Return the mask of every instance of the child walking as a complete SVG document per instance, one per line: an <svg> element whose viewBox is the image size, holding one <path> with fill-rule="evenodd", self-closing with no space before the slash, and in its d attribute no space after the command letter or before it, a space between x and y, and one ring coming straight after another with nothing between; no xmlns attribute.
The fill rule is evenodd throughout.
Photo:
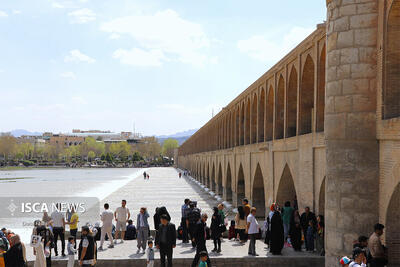
<svg viewBox="0 0 400 267"><path fill-rule="evenodd" d="M154 265L154 253L153 242L154 241L150 240L148 242L148 247L146 252L147 256L147 267L153 267Z"/></svg>
<svg viewBox="0 0 400 267"><path fill-rule="evenodd" d="M306 236L306 250L310 252L313 252L314 250L314 246L315 234L314 225L312 220L310 220L309 223L309 225L307 229Z"/></svg>
<svg viewBox="0 0 400 267"><path fill-rule="evenodd" d="M67 253L68 251L68 260L67 267L73 267L75 262L75 257L76 249L74 248L75 244L74 236L73 238L72 236L68 238Z"/></svg>
<svg viewBox="0 0 400 267"><path fill-rule="evenodd" d="M207 261L208 257L208 253L206 251L202 251L201 253L200 251L200 262L198 267L208 267Z"/></svg>

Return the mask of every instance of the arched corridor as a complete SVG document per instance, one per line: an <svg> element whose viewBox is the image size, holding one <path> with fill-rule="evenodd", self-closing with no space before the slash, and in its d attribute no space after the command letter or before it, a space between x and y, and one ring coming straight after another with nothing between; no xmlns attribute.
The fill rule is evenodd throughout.
<svg viewBox="0 0 400 267"><path fill-rule="evenodd" d="M386 221L386 241L388 249L389 255L389 260L390 266L400 266L400 229L399 231L400 223L399 225L400 219L400 211L399 207L400 203L400 183L394 191L390 201L389 206L387 210Z"/></svg>
<svg viewBox="0 0 400 267"><path fill-rule="evenodd" d="M242 205L241 204L241 202L244 197L245 199L245 179L242 165L240 164L237 178L238 177L236 190L237 200L236 206Z"/></svg>
<svg viewBox="0 0 400 267"><path fill-rule="evenodd" d="M400 116L400 44L400 1L397 0L392 3L389 13L387 24L386 42L385 59L385 80L383 94L383 118L388 119L398 117Z"/></svg>
<svg viewBox="0 0 400 267"><path fill-rule="evenodd" d="M265 91L263 88L261 91L261 94L259 98L258 113L258 142L264 142L264 133L265 109Z"/></svg>
<svg viewBox="0 0 400 267"><path fill-rule="evenodd" d="M265 204L265 197L264 180L260 165L258 164L255 172L252 189L252 206L256 208L257 210L257 217L261 218L265 218L266 211Z"/></svg>
<svg viewBox="0 0 400 267"><path fill-rule="evenodd" d="M297 89L298 85L297 80L298 79L297 74L295 67L292 67L292 69L290 75L288 87L287 92L288 92L287 99L287 122L286 137L291 137L296 136L297 128Z"/></svg>
<svg viewBox="0 0 400 267"><path fill-rule="evenodd" d="M215 177L215 165L213 165L212 170L211 180L211 184L210 189L215 192L216 188Z"/></svg>
<svg viewBox="0 0 400 267"><path fill-rule="evenodd" d="M250 99L248 99L246 105L245 122L245 143L244 143L245 145L250 144L250 138L251 128L250 130L251 122L251 116Z"/></svg>
<svg viewBox="0 0 400 267"><path fill-rule="evenodd" d="M274 104L274 92L272 86L271 86L268 91L267 105L266 108L266 141L271 141L273 138L273 124Z"/></svg>
<svg viewBox="0 0 400 267"><path fill-rule="evenodd" d="M217 194L221 196L222 196L223 192L222 181L222 169L221 164L219 164L217 182L217 186L215 192Z"/></svg>
<svg viewBox="0 0 400 267"><path fill-rule="evenodd" d="M318 86L317 95L316 126L316 132L320 132L324 131L324 121L325 99L325 73L326 53L326 49L325 44L320 55L318 73Z"/></svg>
<svg viewBox="0 0 400 267"><path fill-rule="evenodd" d="M326 179L325 176L321 185L319 196L318 214L323 215L325 214L325 194L326 196L325 181Z"/></svg>
<svg viewBox="0 0 400 267"><path fill-rule="evenodd" d="M311 133L312 129L312 113L314 106L314 63L310 55L308 55L305 62L303 69L300 91L300 134L306 134Z"/></svg>
<svg viewBox="0 0 400 267"><path fill-rule="evenodd" d="M225 187L224 185L225 192L224 197L225 195L225 200L229 202L232 202L232 181L231 168L229 162L227 168L226 180Z"/></svg>
<svg viewBox="0 0 400 267"><path fill-rule="evenodd" d="M289 165L286 165L283 171L279 184L277 193L276 202L281 206L283 206L286 201L290 201L292 205L295 198L296 200L296 192L294 183L292 175L288 166Z"/></svg>
<svg viewBox="0 0 400 267"><path fill-rule="evenodd" d="M275 134L275 139L282 139L284 136L284 106L285 100L284 102L285 90L285 83L283 78L282 75L280 75L278 83L277 95L276 112Z"/></svg>

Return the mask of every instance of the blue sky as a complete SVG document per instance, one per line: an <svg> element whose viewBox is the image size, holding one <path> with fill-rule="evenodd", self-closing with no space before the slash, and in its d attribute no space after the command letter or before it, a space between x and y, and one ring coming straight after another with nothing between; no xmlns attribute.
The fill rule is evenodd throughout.
<svg viewBox="0 0 400 267"><path fill-rule="evenodd" d="M111 130L115 131L132 130L134 123L136 130L146 135L168 134L200 127L211 118L212 110L216 113L315 29L326 17L325 0L287 1L266 0L253 1L219 0L188 1L184 0L141 0L57 0L14 0L0 2L0 111L1 117L0 132L20 128L35 131L69 132L74 128Z"/></svg>

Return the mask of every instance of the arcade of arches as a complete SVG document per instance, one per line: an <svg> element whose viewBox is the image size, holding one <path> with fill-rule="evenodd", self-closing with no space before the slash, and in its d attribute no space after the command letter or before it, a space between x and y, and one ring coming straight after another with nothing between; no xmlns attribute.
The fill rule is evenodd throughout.
<svg viewBox="0 0 400 267"><path fill-rule="evenodd" d="M400 265L400 147L400 0L373 0L353 1L327 0L327 23L317 25L316 30L209 121L180 147L176 156L176 163L180 168L189 169L195 177L226 200L238 205L245 196L257 210L258 216L265 216L270 204L275 201L282 205L286 201L296 201L300 210L308 206L318 214L326 214L326 266L336 266L339 255L350 255L353 240L360 235L369 235L377 222L385 224L386 228L383 239L389 248L389 260L393 267Z"/></svg>

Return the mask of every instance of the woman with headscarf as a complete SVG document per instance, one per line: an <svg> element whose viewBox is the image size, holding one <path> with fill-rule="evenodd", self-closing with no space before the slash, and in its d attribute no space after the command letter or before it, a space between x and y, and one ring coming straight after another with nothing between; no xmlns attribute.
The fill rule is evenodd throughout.
<svg viewBox="0 0 400 267"><path fill-rule="evenodd" d="M25 267L26 265L26 250L24 245L20 240L20 239L19 235L15 235L10 238L10 248L7 252L3 254L6 267Z"/></svg>
<svg viewBox="0 0 400 267"><path fill-rule="evenodd" d="M322 215L318 215L317 220L317 231L316 242L316 246L317 254L321 256L324 256L325 253L324 248L324 233L325 235L324 216Z"/></svg>
<svg viewBox="0 0 400 267"><path fill-rule="evenodd" d="M275 203L271 205L270 220L270 252L274 255L280 255L284 245L284 234L283 223L282 218L280 212L276 210L276 206Z"/></svg>
<svg viewBox="0 0 400 267"><path fill-rule="evenodd" d="M210 228L211 232L211 238L213 239L214 245L214 249L211 251L214 252L221 252L221 225L223 225L223 221L220 213L218 208L214 206L213 210L214 212L212 216Z"/></svg>
<svg viewBox="0 0 400 267"><path fill-rule="evenodd" d="M235 227L237 231L238 236L241 243L245 243L246 241L246 235L245 233L247 222L245 213L243 205L238 207L238 212L235 217Z"/></svg>
<svg viewBox="0 0 400 267"><path fill-rule="evenodd" d="M302 240L302 230L300 220L300 215L298 211L299 210L295 210L291 220L291 223L289 235L293 249L296 251L301 251Z"/></svg>
<svg viewBox="0 0 400 267"><path fill-rule="evenodd" d="M154 216L153 215L155 229L158 231L159 227L160 223L161 225L161 219L160 221L161 215L165 214L170 222L171 218L165 206L162 207L156 208Z"/></svg>

